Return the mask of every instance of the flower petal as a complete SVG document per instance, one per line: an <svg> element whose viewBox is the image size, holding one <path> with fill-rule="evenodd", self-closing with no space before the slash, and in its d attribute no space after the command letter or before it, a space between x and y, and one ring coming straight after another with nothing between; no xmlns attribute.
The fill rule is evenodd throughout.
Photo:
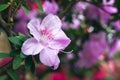
<svg viewBox="0 0 120 80"><path fill-rule="evenodd" d="M108 6L104 6L103 9L104 7L104 11L105 9L108 13L113 14L118 12L118 11L116 7Z"/></svg>
<svg viewBox="0 0 120 80"><path fill-rule="evenodd" d="M29 38L31 39L27 39L23 44L22 48L21 48L23 53L26 55L35 55L39 53L43 48L43 46L34 38Z"/></svg>
<svg viewBox="0 0 120 80"><path fill-rule="evenodd" d="M43 49L40 53L39 57L41 62L45 65L52 67L54 67L54 69L57 69L59 65L60 61L57 54L58 54L59 51L58 50L54 50L49 48L44 48L46 49Z"/></svg>
<svg viewBox="0 0 120 80"><path fill-rule="evenodd" d="M60 49L63 49L67 47L70 43L71 41L61 29L56 35L55 34L54 40L49 43L49 47L53 49L58 49L56 50ZM54 45L54 46L53 47L53 45Z"/></svg>
<svg viewBox="0 0 120 80"><path fill-rule="evenodd" d="M53 35L57 33L60 29L62 25L62 23L60 19L55 15L51 14L50 14L46 16L43 20L41 24L42 28L48 29L48 30L52 31Z"/></svg>
<svg viewBox="0 0 120 80"><path fill-rule="evenodd" d="M114 5L115 0L103 0L103 5Z"/></svg>
<svg viewBox="0 0 120 80"><path fill-rule="evenodd" d="M40 28L39 30L40 26L40 22L39 19L32 19L28 24L27 26L30 31L30 32L39 42L40 34L39 32Z"/></svg>

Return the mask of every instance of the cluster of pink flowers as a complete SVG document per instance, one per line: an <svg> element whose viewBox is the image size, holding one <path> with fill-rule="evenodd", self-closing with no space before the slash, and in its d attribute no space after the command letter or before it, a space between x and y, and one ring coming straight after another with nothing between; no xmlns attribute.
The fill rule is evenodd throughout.
<svg viewBox="0 0 120 80"><path fill-rule="evenodd" d="M78 53L80 54L78 54L80 59L79 60L76 64L77 66L82 67L90 68L92 66L96 63L97 63L98 60L101 55L106 51L108 47L107 48L106 34L104 32L100 32L96 34L92 34L90 37L89 41L85 42L83 46L83 50Z"/></svg>
<svg viewBox="0 0 120 80"><path fill-rule="evenodd" d="M20 32L24 34L30 33L31 37L26 40L23 44L21 49L24 55L26 56L33 55L31 56L38 55L39 55L39 59L41 63L47 66L55 68L54 69L54 70L58 69L61 59L62 64L68 68L68 70L73 71L73 75L75 73L73 68L78 69L84 69L84 68L91 71L93 75L92 76L92 80L97 80L106 79L106 75L107 73L106 69L102 66L101 65L100 61L103 61L107 63L105 64L109 64L110 63L105 60L108 59L113 59L115 55L119 52L120 44L120 38L116 35L117 33L120 29L120 19L113 21L111 20L114 19L115 14L119 13L118 9L115 5L115 0L104 0L100 3L99 1L95 0L95 3L99 3L98 5L94 4L93 4L91 0L80 1L76 3L70 11L70 15L69 17L69 13L60 20L58 16L56 16L64 10L60 5L62 4L58 5L57 1L53 0L43 0L45 1L40 0L42 6L46 17L42 18L40 14L43 14L41 10L39 10L38 5L37 3L33 1L34 2L28 1L27 3L31 9L28 12L28 14L25 13L24 7L21 6L21 7L17 14L15 17L15 19L19 20L15 23L14 28L14 32L18 34ZM62 80L60 79L67 80L67 75L70 75L65 72L60 71L56 72L53 72L50 76L51 80ZM64 52L66 56L62 56L64 57L59 59L59 54L60 52ZM71 80L80 80L81 78L76 77L72 77ZM63 51L68 45L71 46L66 50L70 51L71 52L67 52ZM38 74L41 69L37 68L36 74ZM84 80L89 80L89 78L82 76ZM98 65L99 70L96 69L96 65ZM71 18L68 21L67 18ZM87 38L83 38L87 36ZM95 71L93 71L94 69L95 67ZM61 0L62 3L63 0ZM66 31L67 35L65 33ZM69 37L66 36L68 35Z"/></svg>

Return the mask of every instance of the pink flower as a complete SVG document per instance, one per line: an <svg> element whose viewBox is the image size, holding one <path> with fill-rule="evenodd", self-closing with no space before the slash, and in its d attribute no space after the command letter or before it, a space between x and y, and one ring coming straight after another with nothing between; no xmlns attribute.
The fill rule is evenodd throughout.
<svg viewBox="0 0 120 80"><path fill-rule="evenodd" d="M113 14L118 12L117 8L112 6L104 6L103 9L108 12L108 13Z"/></svg>
<svg viewBox="0 0 120 80"><path fill-rule="evenodd" d="M106 69L103 65L101 65L99 70L94 71L93 78L93 80L105 80L106 76L107 76Z"/></svg>
<svg viewBox="0 0 120 80"><path fill-rule="evenodd" d="M113 5L115 1L116 0L103 0L103 5Z"/></svg>
<svg viewBox="0 0 120 80"><path fill-rule="evenodd" d="M117 21L113 21L111 24L115 29L119 31L120 29L120 20L115 20Z"/></svg>
<svg viewBox="0 0 120 80"><path fill-rule="evenodd" d="M102 32L98 32L100 33L90 35L90 39L83 44L83 50L78 53L79 58L80 58L76 64L76 66L81 68L82 67L89 68L96 64L98 61L101 55L106 51L108 51L108 45L106 39L106 33Z"/></svg>
<svg viewBox="0 0 120 80"><path fill-rule="evenodd" d="M49 13L55 14L59 11L59 7L56 2L53 2L45 1L43 5L43 8L46 14L51 14Z"/></svg>
<svg viewBox="0 0 120 80"><path fill-rule="evenodd" d="M50 77L51 77L51 80L67 80L67 74L64 72L56 72L52 73Z"/></svg>
<svg viewBox="0 0 120 80"><path fill-rule="evenodd" d="M0 67L2 67L10 62L12 59L13 58L10 57L2 59L0 57Z"/></svg>
<svg viewBox="0 0 120 80"><path fill-rule="evenodd" d="M13 30L17 35L19 32L26 35L28 31L26 25L27 27L27 21L20 20L22 21L18 21L14 26Z"/></svg>
<svg viewBox="0 0 120 80"><path fill-rule="evenodd" d="M39 54L40 61L45 65L52 67L53 65L54 69L57 69L60 62L59 57L58 59L58 54L60 50L62 50L66 48L70 42L70 39L66 36L64 32L62 31L61 26L62 25L60 19L56 16L52 14L49 14L49 15L45 17L41 23L41 25L38 19L33 19L29 22L27 26L30 31L30 32L33 36L33 37L28 39L23 43L22 50L25 55L34 55Z"/></svg>
<svg viewBox="0 0 120 80"><path fill-rule="evenodd" d="M120 51L120 39L118 38L114 40L113 40L112 44L111 44L108 56L111 58L113 58L116 53Z"/></svg>
<svg viewBox="0 0 120 80"><path fill-rule="evenodd" d="M16 18L24 21L30 20L29 19L26 14L24 8L23 9L22 5L15 16Z"/></svg>

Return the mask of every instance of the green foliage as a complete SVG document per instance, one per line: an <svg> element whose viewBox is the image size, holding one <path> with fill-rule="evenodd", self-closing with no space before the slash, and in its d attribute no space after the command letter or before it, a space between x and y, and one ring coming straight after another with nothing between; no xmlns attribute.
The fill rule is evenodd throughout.
<svg viewBox="0 0 120 80"><path fill-rule="evenodd" d="M0 75L0 80L7 80L7 76L6 75L2 75L1 77Z"/></svg>
<svg viewBox="0 0 120 80"><path fill-rule="evenodd" d="M42 12L43 14L44 11L40 2L40 0L36 0L36 2L38 6L38 7Z"/></svg>
<svg viewBox="0 0 120 80"><path fill-rule="evenodd" d="M23 34L19 33L18 36L12 37L7 38L11 41L10 42L18 46L22 46L22 43L27 39Z"/></svg>
<svg viewBox="0 0 120 80"><path fill-rule="evenodd" d="M22 3L22 5L26 14L27 16L30 9L30 7L28 6L26 1L24 0Z"/></svg>
<svg viewBox="0 0 120 80"><path fill-rule="evenodd" d="M9 71L7 68L7 72L9 76L10 76L12 80L19 80L19 78L15 72L9 69Z"/></svg>
<svg viewBox="0 0 120 80"><path fill-rule="evenodd" d="M23 60L20 56L16 56L13 61L13 69L18 69L20 65Z"/></svg>
<svg viewBox="0 0 120 80"><path fill-rule="evenodd" d="M1 4L0 7L0 12L6 9L9 5L7 4Z"/></svg>
<svg viewBox="0 0 120 80"><path fill-rule="evenodd" d="M24 42L27 38L26 36L21 33L19 33L18 36L15 36L18 38L22 41Z"/></svg>
<svg viewBox="0 0 120 80"><path fill-rule="evenodd" d="M5 58L10 57L10 55L6 53L2 52L0 52L0 58Z"/></svg>
<svg viewBox="0 0 120 80"><path fill-rule="evenodd" d="M27 57L21 52L20 53L20 58L24 58L23 59Z"/></svg>
<svg viewBox="0 0 120 80"><path fill-rule="evenodd" d="M30 71L34 73L35 69L35 65L32 59L32 56L27 56L29 57L25 58L25 68L28 70L32 70Z"/></svg>
<svg viewBox="0 0 120 80"><path fill-rule="evenodd" d="M86 71L86 74L84 74L88 77L92 77L93 75L94 74L90 71Z"/></svg>
<svg viewBox="0 0 120 80"><path fill-rule="evenodd" d="M21 46L22 46L22 42L19 38L15 37L9 37L10 42L11 42L16 45Z"/></svg>
<svg viewBox="0 0 120 80"><path fill-rule="evenodd" d="M115 59L119 59L120 57L120 52L119 52L115 54L114 57Z"/></svg>
<svg viewBox="0 0 120 80"><path fill-rule="evenodd" d="M12 57L14 57L20 53L20 50L12 50L9 55Z"/></svg>

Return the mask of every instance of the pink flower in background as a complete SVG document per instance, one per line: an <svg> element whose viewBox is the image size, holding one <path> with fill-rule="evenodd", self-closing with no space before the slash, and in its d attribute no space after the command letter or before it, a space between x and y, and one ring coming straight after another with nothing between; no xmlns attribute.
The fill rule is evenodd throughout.
<svg viewBox="0 0 120 80"><path fill-rule="evenodd" d="M43 9L46 14L53 13L51 14L56 14L58 12L59 8L58 4L54 1L51 2L46 0L47 1L41 1ZM32 2L28 1L28 4L32 10L34 10L38 11L38 9L39 11L38 6L36 2Z"/></svg>
<svg viewBox="0 0 120 80"><path fill-rule="evenodd" d="M111 23L111 24L115 29L119 31L120 29L120 20L118 20Z"/></svg>
<svg viewBox="0 0 120 80"><path fill-rule="evenodd" d="M102 6L100 7L94 5L88 4L86 9L85 10L86 17L90 20L95 20L96 21L100 20L100 23L104 26L106 26L109 20L112 19L112 15L110 15L118 12L117 8L113 6L115 1L113 0L108 0L110 1L106 0L103 0ZM94 11L94 15L93 13Z"/></svg>
<svg viewBox="0 0 120 80"><path fill-rule="evenodd" d="M103 9L108 12L108 13L113 14L118 12L117 8L112 6L104 6Z"/></svg>
<svg viewBox="0 0 120 80"><path fill-rule="evenodd" d="M108 55L110 58L113 58L116 53L120 51L120 39L117 39L113 40L113 42L111 46L110 45L110 49Z"/></svg>
<svg viewBox="0 0 120 80"><path fill-rule="evenodd" d="M62 20L63 25L62 28L67 30L68 29L72 28L73 29L78 29L80 26L81 22L75 14L73 14L72 17L72 22L71 23L66 21L65 20L65 16Z"/></svg>
<svg viewBox="0 0 120 80"><path fill-rule="evenodd" d="M115 1L116 0L103 0L103 5L113 5Z"/></svg>
<svg viewBox="0 0 120 80"><path fill-rule="evenodd" d="M49 15L45 17L41 23L40 25L40 21L38 19L34 19L29 22L27 26L30 31L30 32L33 36L33 37L28 39L23 43L22 50L25 55L34 55L39 54L40 60L42 63L46 65L52 67L53 65L54 69L57 69L60 62L59 57L58 59L58 55L59 51L64 49L69 45L70 41L70 39L66 36L64 32L62 31L61 26L62 25L60 20L57 16L50 14Z"/></svg>
<svg viewBox="0 0 120 80"><path fill-rule="evenodd" d="M98 43L98 45L102 48L100 49L104 50L108 51L108 46L106 38L106 33L104 32L100 32L98 33L97 33L90 35L90 40L96 43Z"/></svg>
<svg viewBox="0 0 120 80"><path fill-rule="evenodd" d="M27 3L32 10L38 10L38 6L36 2L32 2L28 1Z"/></svg>
<svg viewBox="0 0 120 80"><path fill-rule="evenodd" d="M27 29L27 21L24 21L22 20L18 22L14 25L14 28L13 30L17 35L19 32L23 34L27 34L28 30Z"/></svg>
<svg viewBox="0 0 120 80"><path fill-rule="evenodd" d="M15 24L13 30L17 35L19 32L23 34L26 34L28 32L27 27L27 22L29 19L25 12L23 7L21 7L18 11L16 15L15 14L15 18L19 19L18 20Z"/></svg>
<svg viewBox="0 0 120 80"><path fill-rule="evenodd" d="M67 73L63 72L56 72L52 73L50 77L51 77L51 80L67 80Z"/></svg>
<svg viewBox="0 0 120 80"><path fill-rule="evenodd" d="M29 10L28 17L31 21L31 19L37 18L37 16L39 12L35 10L31 10L30 12Z"/></svg>
<svg viewBox="0 0 120 80"><path fill-rule="evenodd" d="M107 71L105 67L104 66L100 66L100 69L95 71L94 72L93 76L93 80L105 80L107 75Z"/></svg>
<svg viewBox="0 0 120 80"><path fill-rule="evenodd" d="M25 12L23 7L20 7L20 8L15 16L16 18L22 20L26 21L29 20Z"/></svg>
<svg viewBox="0 0 120 80"><path fill-rule="evenodd" d="M48 68L44 65L42 64L41 64L39 65L35 68L35 75L38 76Z"/></svg>
<svg viewBox="0 0 120 80"><path fill-rule="evenodd" d="M86 16L89 20L93 20L97 21L100 20L100 22L104 27L107 23L112 17L111 15L100 8L93 5L89 4L86 10L85 11ZM94 11L94 15L93 13Z"/></svg>
<svg viewBox="0 0 120 80"><path fill-rule="evenodd" d="M83 13L87 6L87 3L83 2L78 2L77 4L76 2L75 9L76 10L80 13Z"/></svg>
<svg viewBox="0 0 120 80"><path fill-rule="evenodd" d="M0 67L2 67L10 62L12 59L11 57L7 57L9 58L0 59Z"/></svg>
<svg viewBox="0 0 120 80"><path fill-rule="evenodd" d="M71 25L68 25L71 27L69 28L78 29L80 25L80 20L75 17L74 16L72 21L74 22L69 24Z"/></svg>
<svg viewBox="0 0 120 80"><path fill-rule="evenodd" d="M51 14L56 14L58 12L59 8L56 2L53 2L45 1L43 5L43 8L46 14L53 13Z"/></svg>
<svg viewBox="0 0 120 80"><path fill-rule="evenodd" d="M106 11L111 14L116 13L118 12L117 8L113 6L115 1L116 0L108 0L110 1L106 0L103 0L103 9Z"/></svg>
<svg viewBox="0 0 120 80"><path fill-rule="evenodd" d="M108 47L107 48L106 35L104 32L100 32L96 34L92 34L90 37L90 40L84 43L83 48L83 49L79 54L79 58L80 58L78 62L77 61L76 66L80 67L84 67L89 68L95 64L95 62L96 64L99 58L102 54L102 53L106 51Z"/></svg>

